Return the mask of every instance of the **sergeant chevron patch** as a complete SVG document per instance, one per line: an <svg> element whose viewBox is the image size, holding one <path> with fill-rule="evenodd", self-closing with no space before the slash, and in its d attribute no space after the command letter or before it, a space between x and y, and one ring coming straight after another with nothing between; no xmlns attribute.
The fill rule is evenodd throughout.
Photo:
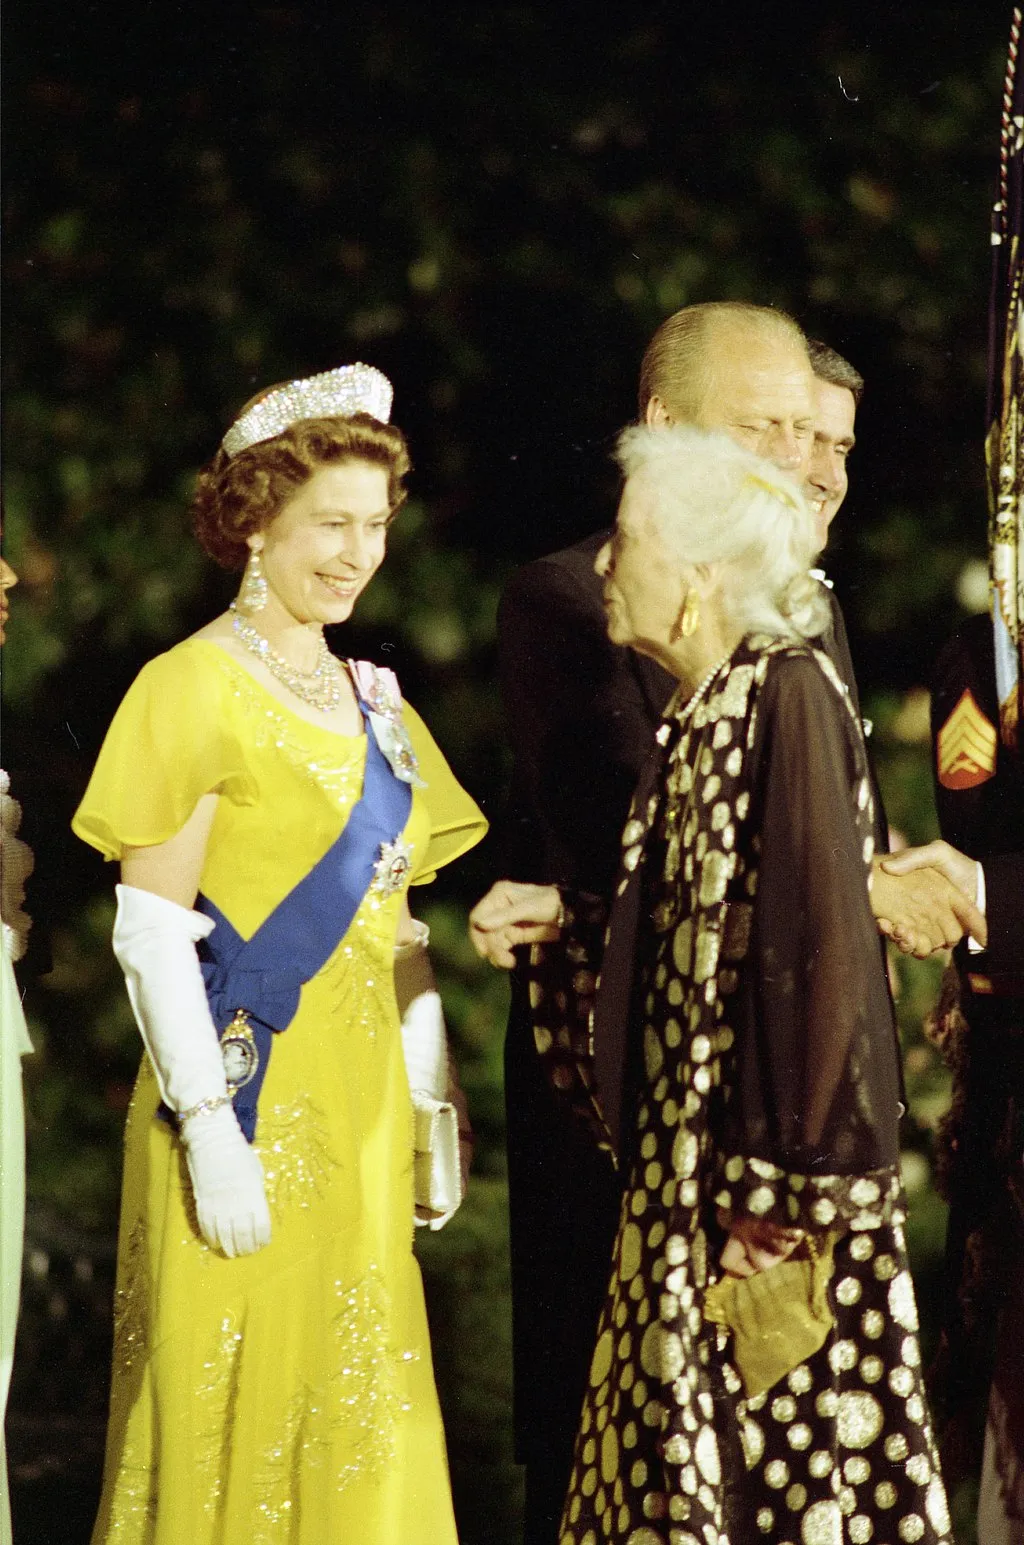
<svg viewBox="0 0 1024 1545"><path fill-rule="evenodd" d="M938 733L936 750L938 781L945 788L959 790L977 787L995 774L998 732L979 707L969 689L965 690Z"/></svg>

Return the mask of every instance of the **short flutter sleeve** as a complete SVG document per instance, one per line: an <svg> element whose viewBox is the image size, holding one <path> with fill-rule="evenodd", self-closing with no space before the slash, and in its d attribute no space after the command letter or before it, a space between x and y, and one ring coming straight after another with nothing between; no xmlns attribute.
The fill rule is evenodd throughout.
<svg viewBox="0 0 1024 1545"><path fill-rule="evenodd" d="M423 720L407 702L402 707L403 719L413 744L424 786L418 790L430 819L430 839L426 850L413 875L412 884L423 884L433 879L438 869L458 858L481 840L487 829L487 820L475 802L457 781Z"/></svg>
<svg viewBox="0 0 1024 1545"><path fill-rule="evenodd" d="M233 725L227 679L204 650L185 643L150 661L135 679L111 723L85 794L71 823L76 835L110 859L121 859L127 849L159 845L180 831L203 795L215 791L243 804L255 798L255 788L245 766L244 751Z"/></svg>

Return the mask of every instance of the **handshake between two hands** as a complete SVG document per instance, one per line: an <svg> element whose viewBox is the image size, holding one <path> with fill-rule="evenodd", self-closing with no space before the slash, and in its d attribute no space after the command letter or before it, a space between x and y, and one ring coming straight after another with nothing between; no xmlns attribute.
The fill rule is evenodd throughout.
<svg viewBox="0 0 1024 1545"><path fill-rule="evenodd" d="M904 953L924 958L944 948L951 948L967 936L983 949L987 944L986 917L977 904L978 890L978 863L940 839L918 848L906 848L874 860L871 887L871 906L879 928Z"/></svg>
<svg viewBox="0 0 1024 1545"><path fill-rule="evenodd" d="M985 916L977 905L978 867L975 861L939 840L918 848L909 848L874 859L870 893L872 909L880 931L904 953L923 958L959 943L966 935L983 948L988 942ZM470 936L478 954L500 968L511 969L515 964L516 946L557 940L561 932L562 904L557 887L502 880L496 883L470 914Z"/></svg>

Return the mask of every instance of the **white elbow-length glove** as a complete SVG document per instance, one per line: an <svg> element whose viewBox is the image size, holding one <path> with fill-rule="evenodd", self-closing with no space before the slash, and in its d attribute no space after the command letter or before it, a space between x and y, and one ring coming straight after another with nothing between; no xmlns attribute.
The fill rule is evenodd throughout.
<svg viewBox="0 0 1024 1545"><path fill-rule="evenodd" d="M473 1140L468 1109L449 1048L441 1000L435 986L427 952L429 932L425 924L416 921L416 940L395 948L396 994L402 1015L401 1028L404 1057L414 1109L416 1138L415 1168L416 1222L437 1230L450 1220L466 1195Z"/></svg>
<svg viewBox="0 0 1024 1545"><path fill-rule="evenodd" d="M176 1113L192 1186L200 1232L207 1243L228 1257L255 1252L269 1242L271 1230L261 1161L241 1131L230 1102L217 1033L210 1013L195 943L213 930L212 920L153 893L119 884L112 947L125 976L129 998L165 1104Z"/></svg>

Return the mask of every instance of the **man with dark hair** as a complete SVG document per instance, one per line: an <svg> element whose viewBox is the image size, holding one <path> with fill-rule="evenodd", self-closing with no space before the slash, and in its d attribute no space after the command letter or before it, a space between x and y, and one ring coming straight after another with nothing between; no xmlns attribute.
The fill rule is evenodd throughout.
<svg viewBox="0 0 1024 1545"><path fill-rule="evenodd" d="M846 495L848 488L847 462L855 444L855 415L864 392L864 381L859 372L831 347L817 340L808 340L808 352L814 374L815 414L814 440L804 492L817 518L822 548L827 540L828 530Z"/></svg>
<svg viewBox="0 0 1024 1545"><path fill-rule="evenodd" d="M853 398L855 407L859 407L865 388L864 378L856 368L833 348L821 340L808 339L807 348L816 381L847 389Z"/></svg>
<svg viewBox="0 0 1024 1545"><path fill-rule="evenodd" d="M609 642L594 560L606 531L519 570L505 590L498 616L499 670L514 767L503 837L502 872L518 881L553 883L610 897L630 798L674 682L652 661ZM598 1315L606 1290L622 1188L610 1161L572 1121L547 1083L534 1044L525 978L515 972L505 1054L511 1240L516 1457L526 1468L525 1539L528 1545L553 1545L557 1534ZM850 404L846 419L816 443L816 383L803 332L785 313L743 303L717 303L683 308L660 325L645 353L640 375L639 416L654 427L679 421L718 430L803 481L827 526L846 493L845 458L852 443L853 386L838 387ZM879 875L875 889L894 916L888 927L925 952L961 937L955 888L929 873L919 892L900 900L899 882ZM830 591L832 624L820 642L858 702L842 614Z"/></svg>

